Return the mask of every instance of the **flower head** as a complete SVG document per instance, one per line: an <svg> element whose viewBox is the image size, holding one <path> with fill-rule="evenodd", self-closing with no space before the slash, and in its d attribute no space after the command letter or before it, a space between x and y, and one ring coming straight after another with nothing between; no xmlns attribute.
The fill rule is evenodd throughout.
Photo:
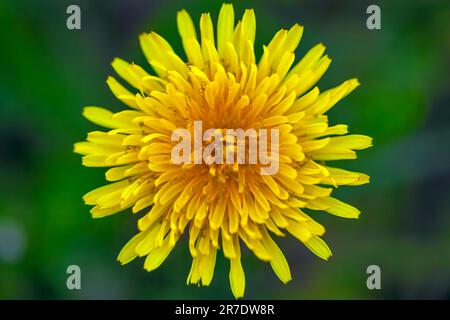
<svg viewBox="0 0 450 320"><path fill-rule="evenodd" d="M285 257L273 239L273 235L281 236L292 235L319 257L327 260L332 253L321 237L326 229L307 214L316 210L347 218L357 218L360 213L357 209L331 196L333 188L342 185L356 186L369 182L368 175L328 166L328 160L356 159L355 151L371 146L371 138L361 135L348 135L346 124L329 126L326 112L359 85L356 79L348 80L334 88L322 92L314 86L330 65L331 59L324 53L325 47L319 43L297 62L294 53L302 37L303 27L297 24L288 30L280 30L264 49L260 60L256 61L254 50L256 22L253 10L246 10L241 20L235 24L233 5L223 4L215 30L209 14L201 14L199 33L186 10L178 12L177 23L187 60L180 58L165 39L153 32L141 34L139 38L142 49L155 74L151 74L138 65L115 58L112 64L115 71L132 89L126 88L111 76L106 81L114 95L131 109L115 113L99 107L85 107L83 114L87 119L110 130L89 132L87 141L75 143L75 152L83 155L83 165L90 167L110 167L105 176L110 183L86 194L83 198L86 204L94 206L91 211L93 218L104 217L131 208L133 213L144 213L137 223L139 231L124 247L117 258L123 265L138 257L145 257L144 268L150 271L160 266L183 234L187 234L192 263L187 282L208 286L212 280L218 249L230 260L230 286L235 297L242 297L245 289L245 276L241 260L241 241L259 258L269 263L278 277L285 283L291 279L290 269ZM277 171L271 175L260 173L261 163L207 161L180 163L173 161L173 151L178 142L173 139L174 130L181 128L195 136L195 124L200 120L204 129L211 129L223 135L220 146L229 140L226 129L261 129L278 130L278 141L269 138L269 145L277 147ZM224 148L234 156L238 151L239 145L233 142ZM203 150L209 140L203 140L199 142ZM275 155L272 150L267 158L272 160ZM186 155L190 160L195 151ZM211 153L213 159L219 155Z"/></svg>

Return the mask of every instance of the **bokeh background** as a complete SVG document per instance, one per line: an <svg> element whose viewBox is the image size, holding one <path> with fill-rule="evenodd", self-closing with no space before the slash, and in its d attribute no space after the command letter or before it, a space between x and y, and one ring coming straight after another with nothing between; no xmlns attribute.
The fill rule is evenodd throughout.
<svg viewBox="0 0 450 320"><path fill-rule="evenodd" d="M260 0L256 1L234 1L237 14L249 7L255 8L257 17L257 55L280 27L288 27L297 22L305 26L304 36L297 53L304 54L313 44L324 42L334 62L319 84L323 90L356 75L363 85L329 112L332 123L349 123L351 132L368 134L374 138L375 147L359 153L359 160L339 163L344 167L366 172L372 176L371 184L356 188L340 188L335 194L361 209L363 214L359 220L347 220L318 213L313 215L328 228L325 238L335 254L327 263L316 257L293 238L278 240L290 263L293 279L287 286L280 283L269 267L246 252L243 259L247 278L246 299L363 299L450 298L450 15L449 1L374 1ZM154 30L164 36L181 52L175 21L176 11L186 7L196 21L202 12L210 11L216 20L220 6L220 1L192 0L188 1L112 0L36 1L2 0L0 7L0 299L187 299L232 298L228 283L228 262L219 255L214 278L211 287L186 286L186 279L191 263L186 242L181 241L161 268L151 273L144 272L141 259L123 267L115 260L119 250L135 232L136 217L126 212L104 219L92 220L81 198L84 193L104 183L103 169L83 168L79 156L72 153L73 143L84 139L87 132L97 127L80 116L83 105L99 105L118 110L124 107L110 93L104 80L113 71L109 64L115 56L146 65L136 37L143 31ZM82 14L82 29L71 31L66 28L66 7L71 4L80 5ZM382 289L370 291L366 286L366 267L372 264L380 265L382 273ZM366 29L366 8L370 3L381 6L382 30ZM70 291L66 286L66 267L73 264L81 266L82 289Z"/></svg>

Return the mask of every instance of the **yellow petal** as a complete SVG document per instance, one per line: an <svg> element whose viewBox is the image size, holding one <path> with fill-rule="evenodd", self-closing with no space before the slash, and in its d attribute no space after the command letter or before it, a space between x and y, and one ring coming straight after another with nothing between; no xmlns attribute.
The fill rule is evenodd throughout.
<svg viewBox="0 0 450 320"><path fill-rule="evenodd" d="M275 273L282 282L286 284L288 282L292 279L291 276L290 269L285 257L277 245L272 239L266 230L263 228L262 232L263 236L262 243L266 249L270 252L272 258L270 261L271 266Z"/></svg>
<svg viewBox="0 0 450 320"><path fill-rule="evenodd" d="M327 245L320 237L314 235L306 241L304 243L306 247L319 257L327 261L332 254L330 249Z"/></svg>
<svg viewBox="0 0 450 320"><path fill-rule="evenodd" d="M341 201L337 199L330 197L325 197L323 198L319 198L312 200L308 201L308 207L314 208L319 205L320 210L324 210L334 215L346 218L358 218L361 212L356 208Z"/></svg>
<svg viewBox="0 0 450 320"><path fill-rule="evenodd" d="M182 10L177 13L177 23L178 31L182 38L184 39L193 38L197 38L194 24L190 16L187 12L186 10Z"/></svg>
<svg viewBox="0 0 450 320"><path fill-rule="evenodd" d="M138 109L139 109L134 95L123 86L114 78L110 76L109 76L106 81L110 89L115 96L121 101L125 104L133 108Z"/></svg>
<svg viewBox="0 0 450 320"><path fill-rule="evenodd" d="M83 116L92 122L101 126L108 128L119 128L125 124L120 121L113 118L113 113L106 109L99 107L92 106L88 106L83 108Z"/></svg>
<svg viewBox="0 0 450 320"><path fill-rule="evenodd" d="M230 270L229 274L230 286L233 294L236 299L244 297L245 287L245 276L241 261L239 242L238 236L235 236L233 241L234 241L237 254L236 258L230 260Z"/></svg>
<svg viewBox="0 0 450 320"><path fill-rule="evenodd" d="M290 30L288 31L286 40L285 45L287 51L294 52L300 42L301 38L302 38L303 32L304 27L300 25L296 24L292 26Z"/></svg>
<svg viewBox="0 0 450 320"><path fill-rule="evenodd" d="M119 254L117 259L122 265L128 263L138 256L137 255L135 251L136 246L144 239L147 233L145 232L141 232L136 235L130 240L127 243L122 249Z"/></svg>
<svg viewBox="0 0 450 320"><path fill-rule="evenodd" d="M223 4L220 11L217 26L217 46L219 54L222 58L224 47L226 42L231 40L234 30L234 10L232 4Z"/></svg>
<svg viewBox="0 0 450 320"><path fill-rule="evenodd" d="M170 253L173 248L174 247L169 245L169 237L167 237L164 241L162 246L154 249L149 253L146 259L144 264L144 268L148 271L151 271L159 267L165 260Z"/></svg>

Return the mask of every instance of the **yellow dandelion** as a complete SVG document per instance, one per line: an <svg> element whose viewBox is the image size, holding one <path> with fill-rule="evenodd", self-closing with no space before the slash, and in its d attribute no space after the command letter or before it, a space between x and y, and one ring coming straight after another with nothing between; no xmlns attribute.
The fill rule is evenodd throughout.
<svg viewBox="0 0 450 320"><path fill-rule="evenodd" d="M355 186L370 182L368 175L328 166L329 160L356 159L355 151L371 146L372 138L362 135L348 135L347 126L342 124L329 126L326 112L359 85L357 79L350 79L334 88L322 92L314 86L330 65L331 59L324 54L325 46L317 44L295 64L295 51L303 34L303 27L297 24L288 30L281 29L265 47L259 62L255 58L254 47L256 21L253 9L246 10L241 20L236 23L233 5L225 4L221 7L216 30L208 13L200 15L199 34L186 10L178 12L177 23L187 61L179 57L165 39L154 32L141 34L139 40L144 54L156 75L151 74L138 65L116 58L112 63L113 68L133 89L129 90L111 76L106 81L114 95L132 109L114 113L96 106L85 107L83 113L87 119L110 130L89 132L86 141L75 144L74 151L83 155L82 164L89 167L110 167L105 176L110 183L86 194L83 198L86 204L94 206L90 211L94 218L106 217L131 207L133 213L143 212L137 224L139 231L121 250L118 259L123 265L138 257L145 257L144 268L150 272L162 264L182 235L186 234L193 262L186 282L208 286L212 281L218 249L230 262L229 280L232 292L236 298L243 297L245 288L245 276L241 260L241 241L260 259L269 263L284 284L291 280L290 269L285 257L271 236L284 236L289 232L320 258L328 259L332 253L321 237L325 231L324 227L312 219L306 212L316 210L347 218L358 218L360 210L331 196L333 188L343 185ZM195 124L200 120L204 130L211 129L223 133L227 129L277 129L279 141L270 140L268 144L277 146L279 170L273 175L260 174L261 163L225 163L206 161L190 163L174 162L172 153L178 142L173 139L174 130L181 128L195 135ZM238 144L227 145L227 151L234 155L239 149ZM230 138L226 134L220 145ZM209 141L201 140L201 148Z"/></svg>

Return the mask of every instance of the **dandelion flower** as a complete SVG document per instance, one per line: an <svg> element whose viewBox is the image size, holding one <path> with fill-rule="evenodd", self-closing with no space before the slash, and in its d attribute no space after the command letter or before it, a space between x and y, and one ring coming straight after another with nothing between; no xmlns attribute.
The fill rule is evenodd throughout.
<svg viewBox="0 0 450 320"><path fill-rule="evenodd" d="M329 166L329 160L356 159L356 151L371 146L372 138L362 135L349 134L345 124L329 125L326 112L359 85L357 79L350 79L331 89L322 92L315 85L330 65L331 59L324 54L325 48L321 43L315 46L296 62L295 51L303 34L303 27L296 24L288 30L281 29L265 47L258 62L255 57L254 48L256 21L253 10L247 10L236 24L233 6L225 3L220 10L216 29L208 13L201 15L198 30L185 10L178 12L177 23L186 58L178 56L167 41L155 32L141 34L139 38L142 50L154 72L150 73L138 65L116 58L111 64L117 74L127 83L127 88L113 77L108 77L107 83L113 94L131 109L116 113L94 106L85 107L83 113L88 120L108 130L89 132L86 140L75 144L74 151L83 155L82 164L88 167L110 167L106 172L107 184L88 193L83 197L86 204L93 206L91 213L94 218L109 216L129 208L140 215L137 225L139 231L121 250L118 259L123 265L138 257L145 257L144 268L149 271L159 268L184 233L193 259L187 279L188 284L208 285L212 281L218 249L230 261L229 282L235 298L244 297L245 276L241 260L241 242L262 261L268 262L279 279L285 283L291 280L290 268L284 255L273 239L274 235L282 237L289 233L320 258L328 259L332 252L322 239L325 229L309 215L319 210L345 218L358 218L360 210L331 196L333 189L341 185L355 186L370 182L367 175ZM177 127L193 132L194 121L202 121L204 129L265 128L279 130L279 171L272 175L262 175L259 170L260 164L218 163L176 164L170 156L175 144L171 135Z"/></svg>

